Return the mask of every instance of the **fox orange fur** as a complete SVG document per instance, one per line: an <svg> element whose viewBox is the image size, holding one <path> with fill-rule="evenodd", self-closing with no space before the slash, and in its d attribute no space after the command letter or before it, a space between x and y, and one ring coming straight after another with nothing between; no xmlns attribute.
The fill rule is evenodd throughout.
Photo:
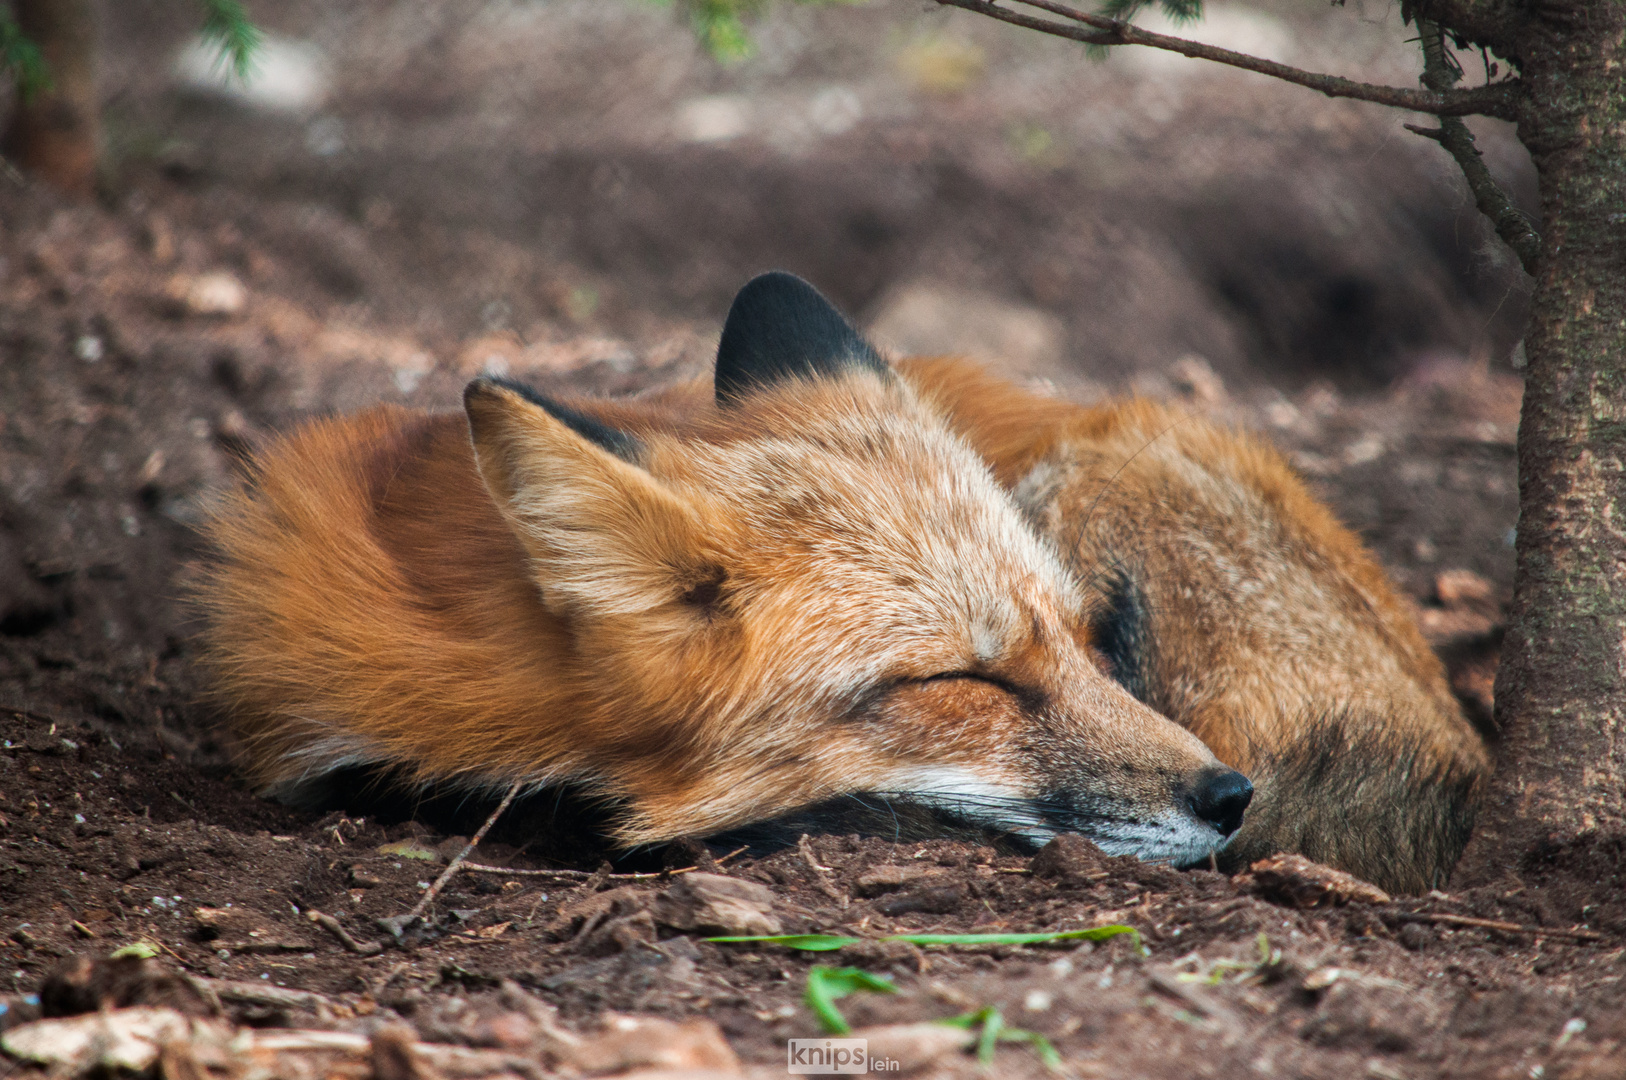
<svg viewBox="0 0 1626 1080"><path fill-rule="evenodd" d="M1240 824L1252 787L1188 731L1158 714L1109 677L1092 632L1103 613L910 376L891 370L824 300L797 278L772 273L742 289L725 327L714 385L643 402L559 402L497 379L471 383L461 415L386 408L306 425L264 452L247 487L226 501L209 529L219 555L199 588L209 619L207 660L249 775L263 792L296 799L326 774L350 766L389 766L411 781L490 788L513 783L580 786L617 807L616 838L628 844L723 831L827 802L872 796L1039 841L1063 829L1085 832L1111 851L1185 863L1207 858Z"/></svg>
<svg viewBox="0 0 1626 1080"><path fill-rule="evenodd" d="M1484 740L1466 720L1435 657L1374 558L1303 485L1273 447L1177 410L1141 400L1084 408L1025 392L961 360L911 360L899 367L988 461L1040 534L1049 538L1101 613L1092 639L1110 660L1114 677L1140 700L1194 732L1226 763L1249 774L1259 789L1246 821L1220 858L1233 867L1283 849L1343 867L1387 888L1417 892L1442 884L1466 841L1491 761Z"/></svg>

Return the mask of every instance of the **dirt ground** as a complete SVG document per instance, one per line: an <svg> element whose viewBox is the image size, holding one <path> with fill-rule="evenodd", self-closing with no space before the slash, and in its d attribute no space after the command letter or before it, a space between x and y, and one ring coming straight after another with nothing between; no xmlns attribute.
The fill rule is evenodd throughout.
<svg viewBox="0 0 1626 1080"><path fill-rule="evenodd" d="M1000 1042L991 1067L909 1025L997 1006L1007 1025L1049 1037L1075 1077L1600 1077L1626 1074L1626 912L1618 851L1603 842L1520 865L1483 890L1337 902L1271 878L1176 872L1061 842L1036 857L964 844L828 836L758 859L687 843L616 864L546 838L547 807L516 810L471 858L533 874L458 873L421 922L397 938L377 921L407 913L483 816L478 806L383 801L308 815L254 798L230 770L191 664L196 629L180 597L201 514L254 446L305 417L388 400L450 408L469 375L500 369L550 388L621 394L705 373L728 296L752 273L777 265L808 276L897 348L971 350L1078 401L1128 391L1168 396L1275 439L1409 591L1468 711L1485 729L1511 567L1522 286L1431 145L1406 135L1397 116L1236 75L1124 58L1091 64L1075 50L903 3L779 11L761 27L754 59L720 67L667 14L633 3L251 4L268 28L327 50L327 100L284 113L176 89L167 62L191 24L187 5L134 2L106 9L109 167L98 205L72 206L22 182L0 178L0 1031L98 1005L163 1004L216 1024L333 1033L325 1049L260 1075L421 1077L604 1075L644 1066L784 1076L786 1040L823 1035L802 997L814 963L857 966L892 980L896 994L854 993L839 1005L876 1052L921 1075L1046 1075L1031 1045ZM1207 25L1224 40L1367 78L1415 79L1392 11L1216 7ZM1143 937L1037 946L924 947L880 939L901 933L1062 931L1119 922ZM865 938L837 954L704 942L716 929L772 926ZM167 1053L157 1067L170 1080L242 1074L240 1038L230 1066ZM1527 197L1530 173L1503 131L1481 135L1494 168ZM133 944L154 958L83 966ZM697 913L732 889L724 915Z"/></svg>

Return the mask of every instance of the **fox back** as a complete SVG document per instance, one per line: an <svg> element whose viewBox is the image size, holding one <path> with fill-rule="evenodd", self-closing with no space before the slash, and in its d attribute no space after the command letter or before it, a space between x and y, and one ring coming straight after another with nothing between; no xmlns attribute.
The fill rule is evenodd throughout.
<svg viewBox="0 0 1626 1080"><path fill-rule="evenodd" d="M1062 830L1083 831L1111 851L1185 863L1205 859L1240 824L1252 787L1185 729L1157 714L1109 677L1093 631L1100 612L964 439L809 286L785 274L767 274L742 289L725 325L714 384L642 402L560 401L496 378L471 383L461 413L433 414L391 407L305 425L267 450L209 527L217 556L198 589L209 623L206 661L247 773L262 792L297 801L336 769L389 767L408 781L486 789L571 783L618 807L614 835L623 844L716 833L835 800L891 799L1039 842Z"/></svg>
<svg viewBox="0 0 1626 1080"><path fill-rule="evenodd" d="M1259 791L1240 832L1219 856L1232 868L1277 851L1297 852L1349 870L1390 889L1417 892L1443 884L1470 833L1479 794L1490 770L1490 753L1449 690L1442 666L1376 562L1268 444L1150 401L1131 401L1088 409L1027 393L959 360L906 361L901 367L987 459L1033 525L1053 542L1096 611L1092 637L1115 679L1141 701L1196 733L1226 763L1251 775Z"/></svg>

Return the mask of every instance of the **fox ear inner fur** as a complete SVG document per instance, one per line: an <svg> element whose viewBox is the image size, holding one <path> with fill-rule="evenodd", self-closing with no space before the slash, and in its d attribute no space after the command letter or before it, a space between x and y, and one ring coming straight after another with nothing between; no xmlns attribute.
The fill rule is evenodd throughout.
<svg viewBox="0 0 1626 1080"><path fill-rule="evenodd" d="M553 400L527 384L500 377L484 376L473 381L465 388L464 400L467 411L472 400L494 388L510 391L529 403L536 406L579 435L625 461L636 464L643 448L636 437Z"/></svg>
<svg viewBox="0 0 1626 1080"><path fill-rule="evenodd" d="M803 279L782 271L772 271L752 279L736 295L727 317L719 345L715 376L715 394L718 405L731 405L754 391L791 379L812 379L836 376L855 369L868 370L886 377L891 371L876 351L826 298Z"/></svg>
<svg viewBox="0 0 1626 1080"><path fill-rule="evenodd" d="M475 465L495 507L530 557L530 571L548 608L562 617L638 615L647 626L661 629L649 614L681 600L688 608L711 609L721 595L722 556L715 541L722 529L705 519L704 509L616 451L630 447L635 455L641 445L636 439L514 384L478 378L464 391Z"/></svg>

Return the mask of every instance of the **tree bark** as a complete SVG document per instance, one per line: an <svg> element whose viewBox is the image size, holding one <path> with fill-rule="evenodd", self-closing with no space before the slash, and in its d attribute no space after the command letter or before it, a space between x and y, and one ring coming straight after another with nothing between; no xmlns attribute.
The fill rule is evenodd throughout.
<svg viewBox="0 0 1626 1080"><path fill-rule="evenodd" d="M1457 872L1459 884L1493 881L1528 856L1607 836L1626 837L1626 5L1616 0L1548 0L1522 27L1516 47L1527 92L1517 130L1539 169L1543 227L1526 347L1529 357L1518 446L1520 502L1514 599L1496 687L1496 716L1503 735L1499 765L1476 835Z"/></svg>
<svg viewBox="0 0 1626 1080"><path fill-rule="evenodd" d="M24 169L68 195L87 198L94 193L100 139L96 65L98 44L93 0L12 0L19 29L39 47L48 66L51 86L27 100L20 100L5 137L5 152Z"/></svg>

